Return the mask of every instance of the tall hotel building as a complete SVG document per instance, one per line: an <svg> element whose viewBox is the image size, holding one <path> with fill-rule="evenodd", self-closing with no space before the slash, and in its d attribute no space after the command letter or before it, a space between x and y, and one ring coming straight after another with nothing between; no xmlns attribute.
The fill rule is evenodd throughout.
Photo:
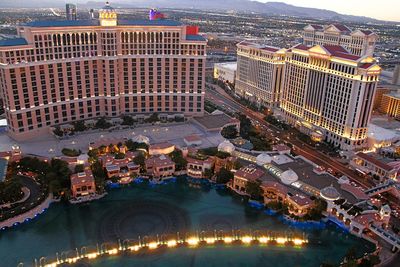
<svg viewBox="0 0 400 267"><path fill-rule="evenodd" d="M372 56L378 36L371 31L359 30L351 31L347 26L334 24L326 27L310 25L304 29L304 44L300 44L287 50L243 42L237 45L238 62L236 88L237 93L267 107L279 107L274 109L285 120L305 133L309 134L315 139L323 139L343 149L353 149L365 146L366 142L368 127L373 106L373 100L381 70Z"/></svg>
<svg viewBox="0 0 400 267"><path fill-rule="evenodd" d="M348 50L352 54L360 56L369 55L367 56L372 56L375 48L378 37L375 33L369 30L352 30L344 25L336 24L332 24L327 26L317 25L309 25L304 28L303 37L303 44L308 46L319 45L338 45L342 46Z"/></svg>
<svg viewBox="0 0 400 267"><path fill-rule="evenodd" d="M368 124L370 120L374 97L381 69L372 57L366 56L362 57L351 54L341 46L333 45L318 45L311 47L300 44L287 51L286 56L285 71L282 89L282 97L280 105L281 111L286 121L298 127L301 131L311 135L317 139L323 139L343 149L352 149L365 146L367 137Z"/></svg>
<svg viewBox="0 0 400 267"><path fill-rule="evenodd" d="M235 92L240 95L258 104L272 108L277 107L280 100L282 78L285 60L285 49L281 49L273 47L246 42L245 41L237 44L237 69L235 85Z"/></svg>
<svg viewBox="0 0 400 267"><path fill-rule="evenodd" d="M32 22L17 28L19 38L0 42L0 91L3 96L10 137L20 140L37 136L56 125L102 117L116 117L125 114L138 114L163 113L182 114L186 116L203 116L205 85L206 40L198 34L197 27L185 26L178 22L163 19L155 20L118 20L116 11L107 3L105 7L99 11L99 20L53 21Z"/></svg>

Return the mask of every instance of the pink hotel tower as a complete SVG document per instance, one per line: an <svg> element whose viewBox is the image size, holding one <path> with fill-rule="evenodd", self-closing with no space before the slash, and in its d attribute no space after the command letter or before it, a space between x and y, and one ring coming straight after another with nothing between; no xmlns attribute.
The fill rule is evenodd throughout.
<svg viewBox="0 0 400 267"><path fill-rule="evenodd" d="M87 120L102 117L118 117L124 114L150 114L154 113L177 114L188 116L202 116L204 112L206 40L198 34L198 28L193 26L185 26L178 22L164 19L148 20L118 20L116 11L107 3L100 11L98 20L57 21L40 21L28 23L17 28L19 38L0 41L0 93L3 99L8 126L9 135L16 140L25 140L49 132L52 127L81 120Z"/></svg>

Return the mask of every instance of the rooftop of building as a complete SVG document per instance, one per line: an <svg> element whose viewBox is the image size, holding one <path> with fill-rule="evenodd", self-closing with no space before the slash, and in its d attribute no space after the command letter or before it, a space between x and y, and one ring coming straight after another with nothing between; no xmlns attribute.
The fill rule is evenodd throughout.
<svg viewBox="0 0 400 267"><path fill-rule="evenodd" d="M282 49L281 48L270 46L262 44L255 43L247 41L243 41L238 44L239 45L262 50L274 53L275 53Z"/></svg>
<svg viewBox="0 0 400 267"><path fill-rule="evenodd" d="M302 207L311 205L313 202L308 196L298 193L294 194L289 195L289 199L293 202L297 204L298 206L302 206Z"/></svg>
<svg viewBox="0 0 400 267"><path fill-rule="evenodd" d="M399 139L400 137L396 132L396 131L384 128L374 124L369 124L368 127L368 137L377 141L394 141Z"/></svg>
<svg viewBox="0 0 400 267"><path fill-rule="evenodd" d="M361 159L366 161L386 171L390 171L394 169L393 167L380 160L375 158L375 157L368 154L361 152L359 152L355 155Z"/></svg>
<svg viewBox="0 0 400 267"><path fill-rule="evenodd" d="M25 38L20 38L20 37L18 38L6 39L0 40L0 47L13 46L26 45L28 44Z"/></svg>
<svg viewBox="0 0 400 267"><path fill-rule="evenodd" d="M202 117L198 117L192 118L197 122L201 125L201 126L207 130L211 130L220 129L226 125L232 123L237 122L237 119L231 117L224 113L220 114L213 114L205 115Z"/></svg>
<svg viewBox="0 0 400 267"><path fill-rule="evenodd" d="M91 20L58 20L38 21L34 21L23 24L23 26L32 27L75 27L96 26L100 26L100 21L96 19ZM120 26L180 26L184 25L181 22L172 20L165 19L149 20L144 19L130 20L124 20L120 19L122 20L117 20L117 25Z"/></svg>
<svg viewBox="0 0 400 267"><path fill-rule="evenodd" d="M163 166L167 166L175 164L168 156L164 155L159 155L161 156L154 156L150 158L146 159L145 164L148 166L155 166L159 167Z"/></svg>
<svg viewBox="0 0 400 267"><path fill-rule="evenodd" d="M189 41L206 41L206 38L201 35L189 34L186 35L186 40Z"/></svg>
<svg viewBox="0 0 400 267"><path fill-rule="evenodd" d="M94 183L94 177L91 171L89 170L85 170L85 171L80 173L74 174L71 177L71 186L78 185L86 183Z"/></svg>
<svg viewBox="0 0 400 267"><path fill-rule="evenodd" d="M244 167L243 167L236 171L234 175L237 177L245 179L255 181L253 180L262 179L260 178L264 175L264 171L254 165L249 165Z"/></svg>
<svg viewBox="0 0 400 267"><path fill-rule="evenodd" d="M236 71L237 69L237 62L224 62L222 63L216 63L215 62L214 67L221 67L231 70Z"/></svg>
<svg viewBox="0 0 400 267"><path fill-rule="evenodd" d="M149 150L150 149L164 149L174 147L175 145L171 143L167 142L161 142L163 143L159 143L151 145L150 146Z"/></svg>
<svg viewBox="0 0 400 267"><path fill-rule="evenodd" d="M192 134L194 135L191 135L184 137L184 141L185 140L188 142L194 142L201 141L201 139L198 135Z"/></svg>

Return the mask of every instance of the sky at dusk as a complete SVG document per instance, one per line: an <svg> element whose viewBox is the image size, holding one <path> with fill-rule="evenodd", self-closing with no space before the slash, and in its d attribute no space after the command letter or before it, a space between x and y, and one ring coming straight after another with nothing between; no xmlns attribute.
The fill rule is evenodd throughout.
<svg viewBox="0 0 400 267"><path fill-rule="evenodd" d="M284 2L288 4L305 7L311 7L332 10L344 14L365 16L385 20L400 21L400 0L332 0L257 0L263 2Z"/></svg>

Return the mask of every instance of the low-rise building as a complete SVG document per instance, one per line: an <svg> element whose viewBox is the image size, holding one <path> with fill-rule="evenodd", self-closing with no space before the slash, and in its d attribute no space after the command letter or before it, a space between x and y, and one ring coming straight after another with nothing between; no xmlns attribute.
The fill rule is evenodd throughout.
<svg viewBox="0 0 400 267"><path fill-rule="evenodd" d="M289 154L291 150L291 148L284 144L278 144L273 146L273 150L278 152L278 153L282 155L283 154Z"/></svg>
<svg viewBox="0 0 400 267"><path fill-rule="evenodd" d="M285 200L288 192L288 188L280 183L271 181L264 181L261 186L263 190L264 194L263 195L264 199L264 203L267 203L275 201L277 202L281 202Z"/></svg>
<svg viewBox="0 0 400 267"><path fill-rule="evenodd" d="M290 195L287 195L286 202L288 205L288 209L289 213L300 217L305 215L310 210L313 205L313 202L308 196L298 193Z"/></svg>
<svg viewBox="0 0 400 267"><path fill-rule="evenodd" d="M212 157L202 160L188 157L187 159L186 157L187 163L187 175L193 178L205 178L207 168L209 170L213 169L214 162L214 158Z"/></svg>
<svg viewBox="0 0 400 267"><path fill-rule="evenodd" d="M203 143L202 142L201 138L197 135L191 135L184 137L184 142L188 147L193 146L199 146Z"/></svg>
<svg viewBox="0 0 400 267"><path fill-rule="evenodd" d="M164 143L153 144L155 145L150 145L149 150L149 155L166 155L172 153L175 149L175 145L167 142L162 142Z"/></svg>
<svg viewBox="0 0 400 267"><path fill-rule="evenodd" d="M237 62L227 62L223 63L215 63L214 66L214 78L222 81L227 82L234 84L235 82L237 67Z"/></svg>
<svg viewBox="0 0 400 267"><path fill-rule="evenodd" d="M367 173L371 173L377 175L381 178L387 178L391 179L396 180L397 172L395 168L375 158L375 157L365 153L361 152L358 152L353 158L350 164L361 171Z"/></svg>
<svg viewBox="0 0 400 267"><path fill-rule="evenodd" d="M236 171L234 175L233 185L233 189L237 191L239 193L246 193L246 186L249 181L255 181L260 179L264 175L264 171L258 168L254 165L249 165L244 167L243 167Z"/></svg>
<svg viewBox="0 0 400 267"><path fill-rule="evenodd" d="M158 155L160 156L155 156L148 158L145 162L146 169L147 175L157 178L169 177L173 176L173 175L175 171L175 164L168 156L164 155Z"/></svg>
<svg viewBox="0 0 400 267"><path fill-rule="evenodd" d="M73 174L70 179L71 179L71 188L72 196L75 198L83 196L91 195L96 193L96 188L94 176L90 170L85 170L84 172Z"/></svg>
<svg viewBox="0 0 400 267"><path fill-rule="evenodd" d="M125 158L119 159L115 157L117 156L109 154L104 156L100 158L100 161L105 169L107 173L107 177L109 178L114 177L124 178L125 177L129 177L132 175L138 175L140 172L140 166L134 163L133 161L137 153L129 151L125 153L124 157Z"/></svg>

